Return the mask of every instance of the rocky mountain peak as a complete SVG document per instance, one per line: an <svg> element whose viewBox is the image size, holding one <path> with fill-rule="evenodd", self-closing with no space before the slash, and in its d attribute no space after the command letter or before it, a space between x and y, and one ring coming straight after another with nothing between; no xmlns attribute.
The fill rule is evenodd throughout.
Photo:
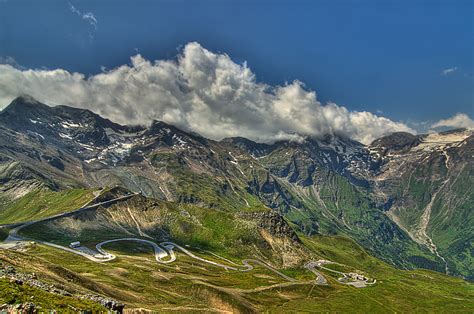
<svg viewBox="0 0 474 314"><path fill-rule="evenodd" d="M229 138L225 138L220 142L225 143L229 143L238 147L244 151L248 153L257 158L268 154L272 149L272 145L267 144L263 143L258 143L249 139L242 137L231 137Z"/></svg>
<svg viewBox="0 0 474 314"><path fill-rule="evenodd" d="M422 143L422 137L405 132L396 132L378 139L373 142L369 145L369 149L373 152L376 152L378 155L383 156L387 155L390 152L404 152L409 150L412 148L417 146Z"/></svg>
<svg viewBox="0 0 474 314"><path fill-rule="evenodd" d="M106 131L108 128L114 132L124 131L129 128L112 122L88 110L84 109L61 106L51 107L36 100L32 97L27 95L22 95L11 102L0 114L0 124L5 126L10 129L19 132L26 133L43 141L51 142L63 146L69 142L75 141L79 143L97 146L106 145L110 143Z"/></svg>
<svg viewBox="0 0 474 314"><path fill-rule="evenodd" d="M22 94L13 100L8 107L12 106L12 107L24 105L35 105L44 106L44 104L43 104L30 95L26 94Z"/></svg>
<svg viewBox="0 0 474 314"><path fill-rule="evenodd" d="M182 148L188 146L184 144L191 142L198 142L202 144L206 144L208 140L198 134L191 132L184 131L176 126L169 124L163 121L154 120L150 126L146 130L143 134L144 137L154 138L159 141L171 146L176 145L182 147Z"/></svg>
<svg viewBox="0 0 474 314"><path fill-rule="evenodd" d="M13 100L11 103L0 112L0 117L4 120L11 118L16 119L32 115L42 115L46 113L51 111L51 107L48 106L38 101L31 96L27 95L21 95Z"/></svg>
<svg viewBox="0 0 474 314"><path fill-rule="evenodd" d="M38 124L38 122L49 123L53 124L59 122L64 121L71 124L91 124L95 127L108 128L115 130L127 129L131 127L125 127L104 118L87 109L77 108L61 105L52 107L40 102L31 96L27 95L21 95L12 101L4 110L0 112L0 121L15 129L15 127L29 126L31 123ZM22 125L14 125L15 122L22 122Z"/></svg>
<svg viewBox="0 0 474 314"><path fill-rule="evenodd" d="M412 145L412 144L420 142L419 137L410 133L406 132L395 132L375 140L370 146L380 146L396 148L402 148L408 145Z"/></svg>

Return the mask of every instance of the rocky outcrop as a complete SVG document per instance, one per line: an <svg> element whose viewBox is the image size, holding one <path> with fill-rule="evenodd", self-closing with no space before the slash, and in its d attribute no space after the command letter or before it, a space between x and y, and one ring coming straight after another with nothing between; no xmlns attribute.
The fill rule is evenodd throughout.
<svg viewBox="0 0 474 314"><path fill-rule="evenodd" d="M122 313L124 308L125 307L123 303L117 301L111 298L106 297L98 295L88 294L87 294L80 297L79 298L83 299L87 299L96 302L100 304L109 310L120 313Z"/></svg>
<svg viewBox="0 0 474 314"><path fill-rule="evenodd" d="M269 211L270 212L258 213L254 213L252 217L253 218L258 220L258 227L262 229L267 231L271 236L279 238L287 238L296 243L301 243L301 241L294 230L290 226L282 216L275 212Z"/></svg>
<svg viewBox="0 0 474 314"><path fill-rule="evenodd" d="M63 296L89 300L96 302L100 304L109 310L121 313L125 305L109 297L91 294L75 294L59 288L54 285L39 280L35 273L28 273L21 271L10 265L5 265L0 262L0 278L5 278L9 280L11 284L22 285L27 285L47 292ZM40 309L33 303L28 302L20 304L12 305L5 304L0 306L0 311L5 311L8 313L37 313Z"/></svg>
<svg viewBox="0 0 474 314"><path fill-rule="evenodd" d="M255 221L257 225L258 231L261 237L266 241L275 257L271 259L272 261L280 260L281 264L280 267L293 267L302 263L308 254L304 248L301 241L296 233L281 215L273 211L266 212L259 212L239 214L240 217L251 221Z"/></svg>

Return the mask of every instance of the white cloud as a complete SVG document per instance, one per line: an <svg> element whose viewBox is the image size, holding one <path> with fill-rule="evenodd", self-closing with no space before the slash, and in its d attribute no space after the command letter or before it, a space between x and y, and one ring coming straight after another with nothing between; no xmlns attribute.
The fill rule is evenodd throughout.
<svg viewBox="0 0 474 314"><path fill-rule="evenodd" d="M82 19L86 20L89 24L95 28L97 28L97 24L98 22L96 18L93 13L89 12L82 14Z"/></svg>
<svg viewBox="0 0 474 314"><path fill-rule="evenodd" d="M328 133L345 135L366 143L386 134L397 131L416 132L404 124L367 112L350 111L346 108L332 103L322 105L318 100L315 92L306 89L301 82L295 81L282 86L272 86L257 82L254 74L245 63L237 65L228 55L212 53L194 42L186 45L176 60L162 60L151 62L138 54L132 57L130 65L124 65L89 77L60 69L52 70L21 70L8 65L0 65L0 104L5 105L20 94L29 94L41 101L50 104L61 104L90 109L117 122L127 124L145 124L154 119L162 120L187 130L195 131L210 139L219 139L232 136L242 136L258 141L269 142L281 139L299 140L303 136L321 136Z"/></svg>
<svg viewBox="0 0 474 314"><path fill-rule="evenodd" d="M98 22L96 18L92 12L89 12L83 13L76 8L75 6L70 3L69 4L71 12L75 14L80 17L87 22L96 29L97 27Z"/></svg>
<svg viewBox="0 0 474 314"><path fill-rule="evenodd" d="M93 41L95 31L97 30L98 26L98 21L94 14L91 12L86 12L84 13L77 9L73 4L69 3L70 11L81 18L83 20L87 22L93 29L93 30L89 32L89 39Z"/></svg>
<svg viewBox="0 0 474 314"><path fill-rule="evenodd" d="M74 12L72 13L79 15L77 16L81 16L82 15L80 11L75 8L75 6L70 3L69 4L71 12Z"/></svg>
<svg viewBox="0 0 474 314"><path fill-rule="evenodd" d="M451 118L439 120L438 122L434 123L431 125L431 129L446 127L455 128L461 128L474 129L474 120L473 120L466 114L462 113L458 113Z"/></svg>
<svg viewBox="0 0 474 314"><path fill-rule="evenodd" d="M454 67L453 67L446 69L442 70L442 75L447 76L445 75L449 75L457 71L458 69L458 67L456 66Z"/></svg>
<svg viewBox="0 0 474 314"><path fill-rule="evenodd" d="M18 63L13 57L9 56L4 56L6 57L0 56L0 64L7 64L18 69L25 69L25 68L18 64Z"/></svg>

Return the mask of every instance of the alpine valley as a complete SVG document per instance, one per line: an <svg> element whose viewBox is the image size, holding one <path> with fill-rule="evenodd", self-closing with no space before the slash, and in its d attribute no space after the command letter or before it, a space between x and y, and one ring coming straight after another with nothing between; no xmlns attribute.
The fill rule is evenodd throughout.
<svg viewBox="0 0 474 314"><path fill-rule="evenodd" d="M138 308L153 311L268 312L408 312L417 309L422 312L474 312L474 132L464 129L421 135L393 133L366 145L340 135L330 134L320 138L307 137L302 141L282 141L266 144L239 137L213 141L159 121L147 126L119 125L87 110L63 106L52 107L21 95L0 111L0 251L0 310L11 310L19 302L24 309L80 310L132 312Z"/></svg>

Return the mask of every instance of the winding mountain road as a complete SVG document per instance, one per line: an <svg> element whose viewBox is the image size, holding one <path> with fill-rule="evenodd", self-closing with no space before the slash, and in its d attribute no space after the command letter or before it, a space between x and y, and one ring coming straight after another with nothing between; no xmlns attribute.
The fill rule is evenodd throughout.
<svg viewBox="0 0 474 314"><path fill-rule="evenodd" d="M322 260L321 260L317 262L310 262L306 264L308 269L309 269L315 273L319 273L315 270L315 266L321 269L338 274L344 276L340 278L338 278L338 282L342 284L349 285L351 285L358 288L362 288L368 285L373 285L378 281L375 279L371 282L368 281L368 279L362 280L358 279L353 281L344 281L351 278L350 273L349 274L339 271L328 268L323 266L325 264L330 264L343 265L338 263Z"/></svg>
<svg viewBox="0 0 474 314"><path fill-rule="evenodd" d="M116 259L116 255L107 252L102 246L110 243L126 241L138 242L150 245L154 251L154 256L157 262L163 264L168 264L174 262L177 258L174 250L177 249L188 256L199 261L228 270L239 271L250 271L254 268L251 264L258 264L266 268L291 283L295 283L304 282L288 276L264 262L256 259L244 259L240 265L229 260L214 253L208 252L216 257L226 261L228 264L220 263L203 258L196 255L185 248L173 242L168 241L158 244L150 240L130 237L113 239L100 242L96 246L96 251L83 247L73 248L45 241L27 238L19 235L19 231L24 228L40 222L51 221L59 218L66 217L88 210L96 208L102 205L109 205L113 203L131 198L140 193L135 193L91 205L87 205L98 199L99 195L79 209L73 211L57 214L46 218L34 220L22 223L4 225L0 225L0 228L11 228L7 238L0 244L0 248L7 249L20 245L27 241L32 241L84 257L95 262L107 262ZM316 275L316 280L310 282L320 285L327 285L327 280L318 272L314 268L310 268L305 265L305 267Z"/></svg>
<svg viewBox="0 0 474 314"><path fill-rule="evenodd" d="M200 257L194 254L185 248L173 242L168 241L166 242L162 242L158 245L152 241L136 238L121 238L104 241L96 245L97 251L104 256L105 259L111 260L115 258L115 255L106 252L102 247L104 244L121 241L134 241L149 244L154 248L155 256L156 261L163 264L170 263L176 260L176 256L174 252L175 248L180 250L183 253L194 259L198 260L205 263L224 268L225 270L244 271L249 271L253 269L253 267L250 263L258 264L268 269L290 282L296 282L297 280L286 275L264 262L256 259L246 259L242 260L242 265L239 265L229 260L212 253L212 255L227 261L230 264L234 265L235 267L223 264ZM324 285L328 283L320 273L317 277L316 284L320 284ZM163 259L168 256L170 256L170 258L166 260Z"/></svg>
<svg viewBox="0 0 474 314"><path fill-rule="evenodd" d="M314 262L309 262L305 264L305 268L314 273L317 277L316 282L320 285L328 285L327 280L321 273L316 270L316 263Z"/></svg>
<svg viewBox="0 0 474 314"><path fill-rule="evenodd" d="M122 241L132 241L139 242L151 245L153 248L156 261L163 264L170 263L176 260L175 254L171 251L169 253L154 242L148 240L136 238L121 238L117 239L114 239L101 242L96 245L97 251L104 256L107 256L110 260L115 259L116 256L107 252L101 247L105 244ZM165 260L163 259L169 256L169 259Z"/></svg>

